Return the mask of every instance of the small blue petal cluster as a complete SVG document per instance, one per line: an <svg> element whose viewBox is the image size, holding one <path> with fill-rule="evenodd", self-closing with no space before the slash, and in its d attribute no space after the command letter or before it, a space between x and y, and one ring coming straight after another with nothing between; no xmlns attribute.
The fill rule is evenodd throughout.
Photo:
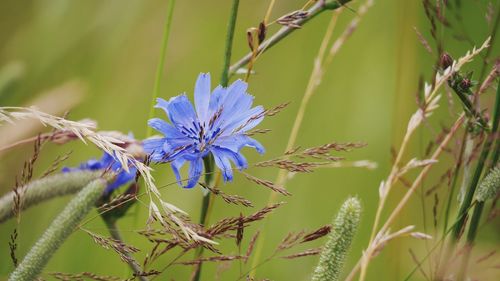
<svg viewBox="0 0 500 281"><path fill-rule="evenodd" d="M70 168L66 167L61 170L65 173L68 172L86 170L94 171L101 170L107 170L112 171L116 173L116 177L113 181L109 183L104 192L105 195L109 194L116 189L121 186L134 180L136 176L137 169L133 166L129 167L129 172L125 171L122 167L121 163L114 157L108 153L104 153L104 154L100 160L91 159L86 162L82 163L78 168Z"/></svg>
<svg viewBox="0 0 500 281"><path fill-rule="evenodd" d="M262 106L252 107L254 97L247 93L247 83L237 80L227 88L220 86L211 91L210 73L202 74L198 77L194 91L194 107L185 95L175 96L168 101L158 98L156 107L164 110L171 123L158 118L148 120L148 125L163 134L164 138L152 138L143 141L144 151L149 154L153 162L170 162L178 183L182 185L179 171L186 161L190 163L188 181L184 188L191 188L196 185L202 173L203 167L203 158L211 153L218 168L222 169L224 181L231 181L233 177L231 162L240 170L247 167L247 161L239 151L246 146L255 148L260 154L264 153L264 148L260 143L246 135L247 131L259 124L264 119L264 110Z"/></svg>

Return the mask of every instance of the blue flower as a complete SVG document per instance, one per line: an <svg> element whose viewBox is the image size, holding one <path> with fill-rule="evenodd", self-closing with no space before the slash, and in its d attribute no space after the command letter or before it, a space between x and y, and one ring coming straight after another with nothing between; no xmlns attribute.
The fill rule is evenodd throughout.
<svg viewBox="0 0 500 281"><path fill-rule="evenodd" d="M176 96L167 101L158 97L156 107L164 110L171 123L158 118L153 118L148 121L149 126L162 133L165 137L148 139L143 142L145 152L150 154L151 160L157 162L170 162L178 182L182 185L179 171L185 163L189 161L189 178L185 188L191 188L196 185L202 173L203 167L203 158L211 153L218 168L222 169L224 181L231 181L233 177L231 162L240 170L247 168L247 161L239 151L246 146L255 148L260 154L264 153L264 148L260 143L246 135L246 132L258 125L264 118L264 110L262 106L252 107L254 97L247 93L247 84L239 79L226 88L219 86L211 92L210 75L201 73L198 77L194 91L195 109L185 95Z"/></svg>
<svg viewBox="0 0 500 281"><path fill-rule="evenodd" d="M134 166L129 167L129 172L125 171L122 167L120 162L114 157L108 153L104 153L104 154L100 160L91 159L86 162L82 163L78 168L72 168L64 167L61 171L65 173L68 172L86 170L94 171L101 170L108 170L116 173L116 176L113 181L109 183L104 192L105 195L109 194L120 186L130 182L135 179L137 170Z"/></svg>

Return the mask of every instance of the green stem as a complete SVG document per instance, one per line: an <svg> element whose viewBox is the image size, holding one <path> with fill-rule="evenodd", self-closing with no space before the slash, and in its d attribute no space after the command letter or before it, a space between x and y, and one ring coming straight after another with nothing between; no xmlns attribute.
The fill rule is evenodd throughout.
<svg viewBox="0 0 500 281"><path fill-rule="evenodd" d="M255 54L252 52L250 52L229 68L229 76L235 74L237 70L243 67L249 63L255 55L257 56L266 51L296 30L298 28L286 26L282 28L271 37L260 44ZM340 8L345 4L352 0L326 0L324 1L317 1L312 7L307 10L307 16L304 18L295 22L297 25L301 26L318 15L327 10L334 10Z"/></svg>
<svg viewBox="0 0 500 281"><path fill-rule="evenodd" d="M474 208L473 214L471 218L469 229L467 235L466 247L464 255L462 259L462 263L457 280L465 280L468 264L475 239L477 235L478 228L484 207L484 200L476 204ZM483 149L487 149L489 151L491 147L491 144L495 139L499 121L500 117L500 80L497 89L496 100L494 112L493 117L493 122L492 131L487 140ZM490 166L495 166L498 158L498 152L493 153L493 160ZM486 158L484 158L484 162L486 162Z"/></svg>
<svg viewBox="0 0 500 281"><path fill-rule="evenodd" d="M487 49L484 58L484 63L483 63L479 77L479 81L482 81L486 72L486 69L488 65L488 59L494 47L496 36L498 32L498 29L500 25L500 10L498 10L496 14L495 20L493 26L493 28L491 32L491 36L490 45Z"/></svg>
<svg viewBox="0 0 500 281"><path fill-rule="evenodd" d="M21 193L21 211L42 202L53 198L75 193L79 191L93 180L99 177L102 173L102 171L95 172L87 171L75 171L77 172L55 174L44 178L33 181L19 189ZM14 216L15 193L12 191L0 198L0 224Z"/></svg>
<svg viewBox="0 0 500 281"><path fill-rule="evenodd" d="M459 156L457 160L457 164L454 170L453 174L452 183L451 181L450 191L448 195L444 218L443 236L445 235L446 231L448 228L450 212L451 212L451 207L453 200L455 192L456 187L458 180L463 161L463 157L464 153L468 134L468 130L466 129L463 136L460 149ZM466 127L468 128L469 126L469 122Z"/></svg>
<svg viewBox="0 0 500 281"><path fill-rule="evenodd" d="M211 193L208 193L203 195L201 210L199 224L205 226L208 222L209 217L211 212L211 208L210 208L213 203L213 197ZM204 158L205 174L205 184L210 187L213 183L214 168L214 161L213 157L210 153L208 156ZM202 263L201 263L195 267L195 275L194 280L200 280L202 268ZM196 249L195 255L195 259L201 258L204 251L204 247L200 247Z"/></svg>
<svg viewBox="0 0 500 281"><path fill-rule="evenodd" d="M239 0L233 0L228 23L225 46L223 65L220 81L220 85L227 88L229 81L229 72L234 34L239 4ZM200 224L204 226L207 222L210 214L210 207L212 204L213 197L208 193L204 194L201 209L200 220ZM214 177L214 159L210 153L208 156L204 158L205 172L205 182L208 186L212 185ZM195 273L194 280L199 281L201 277L202 267L202 262L199 265L195 267ZM204 248L200 246L195 253L195 258L197 259L202 257Z"/></svg>
<svg viewBox="0 0 500 281"><path fill-rule="evenodd" d="M225 49L224 58L224 62L220 82L221 86L226 87L228 86L229 78L229 72L232 49L232 45L234 34L235 29L238 10L239 0L233 0L230 17L229 20L227 30Z"/></svg>
<svg viewBox="0 0 500 281"><path fill-rule="evenodd" d="M472 179L468 190L464 198L458 214L459 219L453 230L452 235L452 241L455 245L459 238L461 230L462 230L466 222L466 218L465 213L468 209L471 203L480 178L488 156L490 150L494 140L497 132L500 114L500 86L497 89L497 93L494 112L494 117L491 131L483 146L483 149L480 156Z"/></svg>
<svg viewBox="0 0 500 281"><path fill-rule="evenodd" d="M42 271L45 266L56 251L63 243L71 233L75 230L86 215L95 205L104 190L107 182L103 179L96 179L90 183L77 194L54 220L42 236L30 250L21 263L9 277L8 281L29 281L34 280Z"/></svg>
<svg viewBox="0 0 500 281"><path fill-rule="evenodd" d="M175 5L175 0L170 0L167 8L167 12L163 32L163 36L161 48L159 61L157 67L156 74L153 91L148 119L153 118L154 114L154 107L158 96L160 91L160 84L164 71L165 62L166 54L170 32L172 19L173 17L173 13ZM149 126L147 126L147 132L146 137L150 137L152 134L152 128Z"/></svg>
<svg viewBox="0 0 500 281"><path fill-rule="evenodd" d="M467 113L475 119L482 127L483 128L488 129L488 125L486 121L484 119L481 113L476 110L474 106L470 100L467 95L470 95L468 96L473 96L473 94L471 90L467 90L467 94L462 90L460 89L456 83L450 85L461 102L464 108L466 113ZM463 81L463 77L459 76L461 81L462 79ZM461 74L456 74L459 75Z"/></svg>

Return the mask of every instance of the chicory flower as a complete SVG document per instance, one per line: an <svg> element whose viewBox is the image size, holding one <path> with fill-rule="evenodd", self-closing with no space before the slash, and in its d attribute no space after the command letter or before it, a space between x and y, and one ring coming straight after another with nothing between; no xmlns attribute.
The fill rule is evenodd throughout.
<svg viewBox="0 0 500 281"><path fill-rule="evenodd" d="M191 188L196 185L202 173L203 167L203 158L212 153L216 166L222 171L224 180L229 181L233 180L232 162L239 170L247 168L247 161L239 151L244 147L254 147L260 154L264 153L264 149L261 144L246 134L251 129L258 125L264 118L265 112L262 106L252 107L254 97L246 93L248 84L238 79L227 88L220 86L211 91L210 73L203 73L198 76L194 91L194 107L185 95L180 95L172 98L168 101L158 97L156 107L164 110L170 121L169 123L159 118L153 118L148 121L149 126L161 133L165 137L145 139L143 143L145 152L149 154L153 162L170 162L178 182L182 185L179 171L185 163L189 161L189 178L184 188Z"/></svg>

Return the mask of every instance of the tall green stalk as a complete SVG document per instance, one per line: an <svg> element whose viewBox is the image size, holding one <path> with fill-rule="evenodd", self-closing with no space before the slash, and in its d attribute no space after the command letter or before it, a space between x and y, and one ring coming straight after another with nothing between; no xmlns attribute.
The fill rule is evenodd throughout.
<svg viewBox="0 0 500 281"><path fill-rule="evenodd" d="M477 233L481 217L484 207L485 201L488 197L489 193L496 193L498 182L498 170L495 169L485 176L476 196L477 201L470 222L470 226L467 234L466 241L465 252L462 259L462 264L460 268L457 281L465 280L471 252ZM480 159L480 161L486 162L486 158L491 147L497 136L498 124L500 120L500 80L497 89L495 107L493 117L493 121L492 130L487 139L482 151L487 150L485 157ZM494 151L491 164L492 168L497 165L498 155L498 151Z"/></svg>
<svg viewBox="0 0 500 281"><path fill-rule="evenodd" d="M489 137L486 140L483 146L483 148L477 163L475 171L470 183L469 188L466 193L463 200L458 213L457 218L458 223L455 226L452 232L452 243L455 244L459 239L462 230L466 222L466 218L465 214L471 205L474 194L479 182L482 172L487 160L488 155L490 151L496 135L498 128L499 119L500 113L500 87L497 90L497 95L495 105L495 109L493 123Z"/></svg>
<svg viewBox="0 0 500 281"><path fill-rule="evenodd" d="M229 81L229 70L231 59L233 41L239 5L239 0L233 0L228 23L225 46L224 57L221 77L220 80L220 85L227 88ZM205 225L207 222L210 215L213 197L209 192L203 196L200 219L200 224ZM204 158L205 176L205 183L209 186L213 184L214 178L214 159L210 154ZM201 277L202 266L201 262L195 269L195 281L199 281ZM196 251L196 258L200 258L203 254L203 246Z"/></svg>
<svg viewBox="0 0 500 281"><path fill-rule="evenodd" d="M464 132L460 146L459 155L456 165L453 172L453 176L447 200L444 217L443 231L442 233L444 237L446 233L449 225L449 220L451 209L452 204L455 194L456 187L458 182L460 171L462 167L466 143L468 135L469 121Z"/></svg>
<svg viewBox="0 0 500 281"><path fill-rule="evenodd" d="M164 72L165 64L166 53L167 49L171 26L175 4L175 0L170 0L167 7L167 12L163 32L163 36L159 60L157 68L156 73L153 91L148 119L153 118L154 114L154 107L158 96L160 91L161 78L162 78ZM152 134L152 128L149 126L147 126L147 132L146 137L150 137Z"/></svg>
<svg viewBox="0 0 500 281"><path fill-rule="evenodd" d="M50 259L56 251L73 231L77 228L79 224L87 214L95 205L104 190L107 182L103 179L96 179L90 183L76 195L58 216L54 220L42 236L30 250L21 263L9 277L8 281L31 281L36 279Z"/></svg>

